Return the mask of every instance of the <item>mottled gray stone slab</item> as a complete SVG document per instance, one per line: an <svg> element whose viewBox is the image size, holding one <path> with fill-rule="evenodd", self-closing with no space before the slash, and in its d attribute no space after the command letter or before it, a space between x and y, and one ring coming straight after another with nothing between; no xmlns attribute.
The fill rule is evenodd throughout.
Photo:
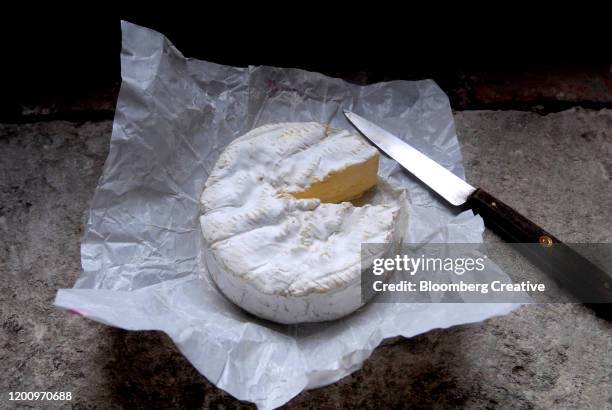
<svg viewBox="0 0 612 410"><path fill-rule="evenodd" d="M20 125L0 124L0 363L0 407L14 407L7 400L7 391L72 391L74 399L69 407L197 407L207 408L244 406L203 379L180 354L165 335L155 332L124 332L54 309L51 305L57 288L71 287L79 271L79 243L86 211L107 152L112 122L78 123L54 121ZM407 340L395 339L378 348L361 370L335 384L298 395L288 406L298 408L365 408L453 406L515 408L589 407L604 408L612 406L612 325L593 316L590 311L580 305L533 305L524 307L507 316L476 324L435 331ZM457 129L462 146L469 182L484 187L566 241L612 241L612 111L572 110L544 116L516 111L465 111L456 113ZM487 232L486 241L498 241L496 236Z"/></svg>

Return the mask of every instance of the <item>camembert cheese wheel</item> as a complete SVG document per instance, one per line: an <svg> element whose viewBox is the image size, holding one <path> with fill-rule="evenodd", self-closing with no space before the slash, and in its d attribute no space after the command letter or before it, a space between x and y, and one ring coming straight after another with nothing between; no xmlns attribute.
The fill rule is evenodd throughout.
<svg viewBox="0 0 612 410"><path fill-rule="evenodd" d="M364 304L361 293L361 244L366 243L387 243L394 248L400 241L403 232L399 219L403 204L396 200L381 204L356 206L350 203L377 185L379 152L356 133L345 130L334 129L320 123L279 123L256 128L229 144L212 170L201 197L202 212L200 222L207 249L205 260L208 271L221 292L234 303L256 316L284 324L331 320L349 314Z"/></svg>

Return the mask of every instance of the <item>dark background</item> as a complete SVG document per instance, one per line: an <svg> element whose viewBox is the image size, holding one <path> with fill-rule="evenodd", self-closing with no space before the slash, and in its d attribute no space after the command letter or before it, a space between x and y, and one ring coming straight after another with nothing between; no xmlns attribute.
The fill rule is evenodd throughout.
<svg viewBox="0 0 612 410"><path fill-rule="evenodd" d="M176 15L165 10L154 17L141 12L100 12L94 9L77 17L54 13L33 15L24 13L6 17L1 27L4 46L1 69L0 121L23 121L29 114L35 121L42 115L68 116L91 115L110 116L120 81L120 20L124 19L162 32L187 56L235 66L266 65L304 68L363 84L388 80L434 78L448 94L454 109L493 108L510 108L554 111L577 105L593 108L608 107L611 87L611 37L608 22L599 20L608 14L595 8L584 14L572 9L564 17L532 14L530 9L499 10L487 17L473 16L467 19L447 13L408 9L380 12L362 11L328 14L328 10L309 7L310 15L294 11L282 17L261 13L236 17L236 6L220 10L210 8ZM45 112L28 110L27 106L50 106Z"/></svg>

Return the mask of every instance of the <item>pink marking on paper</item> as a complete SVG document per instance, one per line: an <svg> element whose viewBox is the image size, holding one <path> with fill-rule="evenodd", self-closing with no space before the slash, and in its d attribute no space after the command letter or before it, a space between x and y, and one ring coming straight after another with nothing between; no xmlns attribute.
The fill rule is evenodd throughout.
<svg viewBox="0 0 612 410"><path fill-rule="evenodd" d="M80 316L86 316L83 313L78 310L74 309L68 309L67 311L72 314Z"/></svg>

